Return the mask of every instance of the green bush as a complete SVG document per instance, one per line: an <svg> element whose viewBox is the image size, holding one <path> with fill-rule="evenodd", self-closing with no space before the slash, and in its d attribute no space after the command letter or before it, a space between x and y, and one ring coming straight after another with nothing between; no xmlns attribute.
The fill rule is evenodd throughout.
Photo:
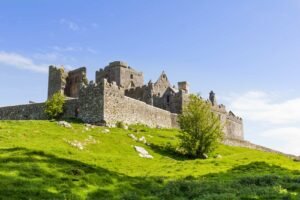
<svg viewBox="0 0 300 200"><path fill-rule="evenodd" d="M190 95L189 102L185 108L184 107L183 112L179 117L179 123L181 131L179 136L180 140L180 147L185 154L194 158L204 158L206 154L212 152L217 146L223 137L223 128L219 119L214 113L212 113L210 104L202 100L199 95Z"/></svg>
<svg viewBox="0 0 300 200"><path fill-rule="evenodd" d="M116 127L119 128L125 129L123 128L125 128L125 124L121 121L119 121L116 123Z"/></svg>
<svg viewBox="0 0 300 200"><path fill-rule="evenodd" d="M64 111L65 97L61 93L57 92L51 98L46 101L45 108L45 112L47 115L49 119L58 119L62 115Z"/></svg>

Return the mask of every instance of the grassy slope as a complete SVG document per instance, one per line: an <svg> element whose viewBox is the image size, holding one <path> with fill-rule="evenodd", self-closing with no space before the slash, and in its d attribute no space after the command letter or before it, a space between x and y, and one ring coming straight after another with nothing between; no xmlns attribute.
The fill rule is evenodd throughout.
<svg viewBox="0 0 300 200"><path fill-rule="evenodd" d="M221 146L206 160L188 160L173 153L168 146L175 146L178 142L176 138L177 130L168 130L150 129L142 127L136 127L132 130L125 130L116 128L110 129L110 134L101 133L104 128L100 127L87 131L82 124L72 124L74 129L69 129L58 126L55 122L41 121L0 121L0 199L136 199L300 199L300 164L282 156L243 148ZM98 142L95 144L89 143L83 151L69 145L66 141L85 141L90 135ZM140 158L133 148L134 145L145 147L154 158L153 160ZM127 135L132 133L139 137L143 136L153 145L148 146L133 140ZM217 154L221 154L223 158L217 159L212 157Z"/></svg>

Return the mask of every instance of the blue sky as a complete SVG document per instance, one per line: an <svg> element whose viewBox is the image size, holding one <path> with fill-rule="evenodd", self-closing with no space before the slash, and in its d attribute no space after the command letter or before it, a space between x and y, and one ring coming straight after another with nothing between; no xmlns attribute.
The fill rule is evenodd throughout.
<svg viewBox="0 0 300 200"><path fill-rule="evenodd" d="M252 0L244 1L236 0L220 1L208 0L204 1L194 0L184 1L180 0L117 0L104 1L80 0L65 1L49 0L28 0L24 1L14 0L3 0L0 4L0 106L26 103L30 100L35 101L44 101L47 93L47 68L50 64L61 65L71 68L87 66L90 81L94 79L94 72L113 60L123 60L136 69L144 72L146 80L156 80L163 69L174 84L178 81L186 80L190 83L192 92L200 92L205 98L211 89L217 93L219 103L224 103L230 109L244 118L246 139L250 141L283 151L300 155L300 11L300 2L296 0Z"/></svg>

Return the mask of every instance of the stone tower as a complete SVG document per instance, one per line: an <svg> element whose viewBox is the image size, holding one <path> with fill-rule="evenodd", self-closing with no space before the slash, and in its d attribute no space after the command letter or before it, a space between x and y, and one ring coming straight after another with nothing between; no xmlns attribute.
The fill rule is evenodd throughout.
<svg viewBox="0 0 300 200"><path fill-rule="evenodd" d="M48 99L52 97L55 93L59 92L64 95L68 97L77 98L79 95L79 91L82 84L87 84L86 72L86 68L84 67L79 68L75 70L67 72L63 67L59 68L58 68L54 66L50 66L49 69L48 95Z"/></svg>
<svg viewBox="0 0 300 200"><path fill-rule="evenodd" d="M97 83L101 82L101 80L105 78L108 82L113 83L111 82L116 82L118 86L120 86L126 89L128 89L138 87L142 87L144 84L144 80L143 73L138 72L131 68L127 63L120 61L114 61L116 62L112 62L107 66L103 69L100 69L100 70L96 72L96 81Z"/></svg>
<svg viewBox="0 0 300 200"><path fill-rule="evenodd" d="M62 94L64 94L64 92L66 85L66 80L67 74L64 69L62 66L62 68L58 68L54 66L50 66L49 69L48 87L48 99L52 97L55 93L59 92Z"/></svg>
<svg viewBox="0 0 300 200"><path fill-rule="evenodd" d="M184 91L187 95L189 92L189 84L185 81L181 82L178 82L178 89Z"/></svg>

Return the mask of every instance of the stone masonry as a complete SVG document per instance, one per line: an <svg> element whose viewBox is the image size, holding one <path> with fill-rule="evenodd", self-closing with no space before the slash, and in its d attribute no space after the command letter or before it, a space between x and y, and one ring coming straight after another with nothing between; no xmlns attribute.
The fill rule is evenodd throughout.
<svg viewBox="0 0 300 200"><path fill-rule="evenodd" d="M116 61L111 63L103 69L96 72L96 77L95 81L88 82L86 75L86 68L84 67L71 71L67 71L63 68L58 68L54 66L49 66L48 98L51 98L54 93L59 92L67 97L64 114L63 118L68 118L72 117L82 119L84 122L105 125L113 125L120 121L129 124L141 123L153 127L159 127L174 128L178 127L177 120L177 115L181 113L183 108L188 101L189 91L189 85L186 81L178 82L177 87L171 85L165 72L162 73L156 82L150 81L145 85L143 73L136 71L124 62ZM225 137L239 140L244 140L243 125L243 121L231 111L227 112L225 106L217 103L216 96L212 91L207 102L211 104L213 112L218 115L224 127ZM0 108L0 120L9 120L46 119L44 112L44 103L33 103L35 104L20 105Z"/></svg>

